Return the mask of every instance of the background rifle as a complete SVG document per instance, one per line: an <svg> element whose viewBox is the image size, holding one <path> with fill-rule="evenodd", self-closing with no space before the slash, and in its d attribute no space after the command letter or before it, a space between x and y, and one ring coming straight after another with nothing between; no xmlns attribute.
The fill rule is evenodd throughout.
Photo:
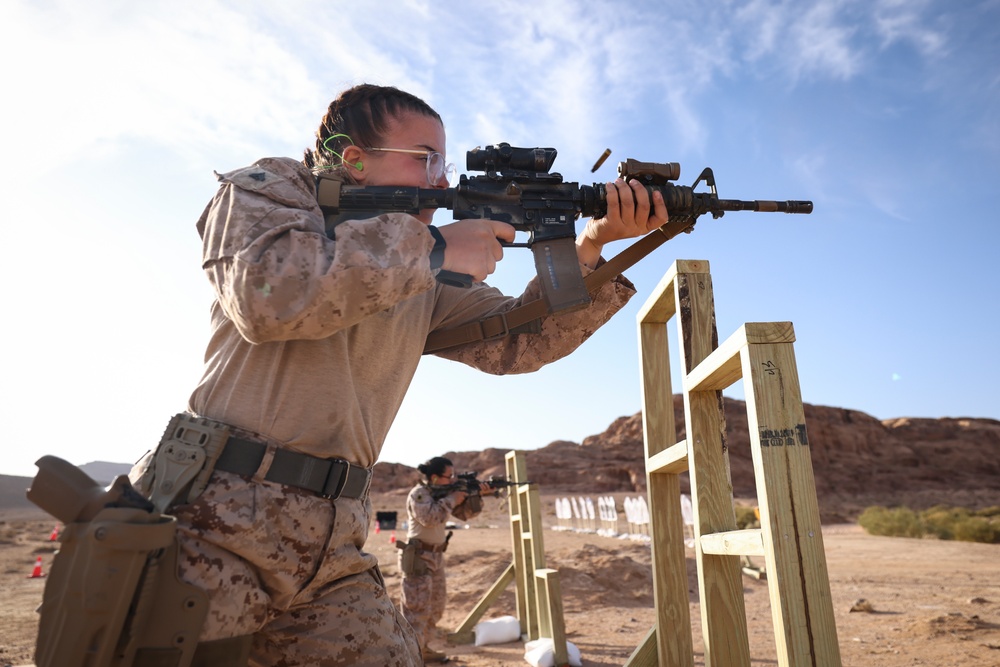
<svg viewBox="0 0 1000 667"><path fill-rule="evenodd" d="M493 489L500 489L532 484L530 481L518 482L511 481L502 476L491 476L488 480L482 481L478 479L475 471L456 474L456 481L446 485L429 486L433 498L437 500L457 491L462 491L471 496L481 495L480 485L484 483Z"/></svg>
<svg viewBox="0 0 1000 667"><path fill-rule="evenodd" d="M317 175L317 199L330 225L343 219L377 215L384 212L404 212L415 214L422 210L444 208L452 210L454 219L491 219L504 222L529 235L526 242L503 243L508 247L529 247L533 252L547 313L570 311L589 305L591 285L610 279L677 234L691 231L698 217L708 212L717 219L727 211L752 211L806 214L813 212L812 201L751 201L719 199L712 170L706 167L690 187L670 183L680 177L679 163L647 163L629 159L618 164L618 175L626 180L639 179L652 197L653 190L661 191L670 218L667 223L632 246L605 266L612 265L595 280L583 280L575 248L575 221L581 216L602 218L607 212L606 187L601 183L586 185L564 182L560 173L549 173L558 151L553 148L518 148L502 143L467 151L467 170L482 175L462 175L457 187L444 189L386 186L358 186L345 184L334 175ZM469 286L473 280L468 275L441 270L437 279L449 285ZM694 192L701 183L708 187L708 192ZM505 333L516 332L504 322Z"/></svg>

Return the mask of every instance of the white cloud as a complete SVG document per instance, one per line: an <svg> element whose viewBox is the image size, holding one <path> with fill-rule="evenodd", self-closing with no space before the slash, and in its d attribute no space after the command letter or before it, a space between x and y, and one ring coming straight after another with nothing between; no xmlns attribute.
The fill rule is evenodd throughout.
<svg viewBox="0 0 1000 667"><path fill-rule="evenodd" d="M813 73L820 73L844 80L849 79L857 73L860 68L860 57L857 46L851 44L851 37L856 33L856 28L843 25L839 19L839 11L842 3L838 0L832 0L828 2L819 2L796 20L794 28L794 44L800 59L798 64L792 66L792 71L798 76Z"/></svg>
<svg viewBox="0 0 1000 667"><path fill-rule="evenodd" d="M884 49L900 41L909 42L926 58L943 56L947 49L947 42L944 33L927 25L923 15L929 7L928 0L881 0L874 8L874 24L877 32L881 39L881 45Z"/></svg>
<svg viewBox="0 0 1000 667"><path fill-rule="evenodd" d="M20 128L16 150L40 161L31 167L42 168L56 155L61 161L112 149L116 141L147 140L192 159L221 152L252 153L268 142L300 143L305 109L315 107L317 87L302 64L249 18L218 4L191 5L179 4L108 5L65 2L50 12L18 6L16 26L9 27L2 49L5 61L21 63L6 73L8 85L26 104L4 108L5 122Z"/></svg>
<svg viewBox="0 0 1000 667"><path fill-rule="evenodd" d="M812 193L810 196L815 199L825 199L830 200L837 195L834 182L828 177L828 154L812 148L809 152L798 155L793 161L794 172L804 185L803 190Z"/></svg>
<svg viewBox="0 0 1000 667"><path fill-rule="evenodd" d="M749 35L744 57L749 62L756 62L776 50L780 38L784 35L787 24L787 9L780 5L775 5L769 0L753 0L736 9L733 14L735 27Z"/></svg>
<svg viewBox="0 0 1000 667"><path fill-rule="evenodd" d="M867 19L852 15L859 7L853 0L818 0L807 5L801 1L783 0L755 0L733 11L736 24L733 28L734 39L745 43L742 55L745 61L767 70L775 68L783 72L794 82L809 75L848 80L858 74L865 59L856 37Z"/></svg>

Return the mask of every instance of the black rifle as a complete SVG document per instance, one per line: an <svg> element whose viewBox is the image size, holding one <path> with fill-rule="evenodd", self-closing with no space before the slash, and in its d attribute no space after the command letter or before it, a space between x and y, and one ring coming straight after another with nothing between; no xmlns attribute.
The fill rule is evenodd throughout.
<svg viewBox="0 0 1000 667"><path fill-rule="evenodd" d="M467 169L482 175L463 175L455 188L435 189L395 186L360 186L344 184L335 174L317 175L317 199L328 221L328 228L343 219L373 216L383 212L404 212L415 214L422 210L444 208L452 210L454 219L490 219L504 222L529 235L526 243L503 243L508 247L526 247L532 249L544 299L543 303L511 321L507 317L497 326L476 326L473 334L448 337L446 342L436 343L430 339L425 353L482 338L533 330L527 325L542 315L574 310L590 305L590 293L670 238L692 230L698 217L708 212L717 219L727 211L752 211L809 214L813 209L812 201L751 201L719 199L712 168L705 168L691 187L670 183L680 177L680 166L676 163L645 163L631 159L618 163L618 175L627 180L640 179L651 196L654 189L662 193L670 221L640 240L585 279L581 275L575 245L575 222L581 216L602 218L607 212L606 186L600 182L589 186L564 182L560 173L549 173L558 151L553 148L518 148L504 143L467 152ZM439 281L458 286L471 286L471 276L448 271L439 271ZM710 189L706 192L694 192L701 183Z"/></svg>
<svg viewBox="0 0 1000 667"><path fill-rule="evenodd" d="M485 483L489 488L500 489L533 484L529 481L519 482L511 481L502 476L491 476L488 480L480 481L474 471L456 474L456 480L450 484L428 486L434 499L437 500L457 491L462 491L471 496L481 495L481 484Z"/></svg>

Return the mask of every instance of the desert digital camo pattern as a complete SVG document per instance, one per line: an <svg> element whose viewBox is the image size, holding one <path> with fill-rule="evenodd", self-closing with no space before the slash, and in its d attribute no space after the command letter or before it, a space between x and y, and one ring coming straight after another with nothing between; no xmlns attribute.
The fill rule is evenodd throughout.
<svg viewBox="0 0 1000 667"><path fill-rule="evenodd" d="M331 239L315 197L313 177L300 163L286 158L270 158L219 177L222 185L196 226L203 239L203 266L216 294L204 376L188 402L190 412L273 438L296 450L321 457L340 457L367 468L373 465L414 374L428 334L513 308L540 295L537 280L532 280L521 299L510 298L482 283L465 290L436 283L428 259L434 241L424 224L410 215L398 213L340 223ZM573 351L627 302L635 290L621 278L602 287L590 308L545 319L541 332L470 344L437 353L493 374L530 372Z"/></svg>
<svg viewBox="0 0 1000 667"><path fill-rule="evenodd" d="M427 573L419 575L403 575L401 604L404 617L412 627L422 650L426 649L445 610L447 595L444 553L424 552L419 555L427 565Z"/></svg>
<svg viewBox="0 0 1000 667"><path fill-rule="evenodd" d="M183 579L204 589L210 597L209 614L200 641L253 634L252 667L415 666L422 664L415 635L388 595L374 556L363 551L371 515L370 501L349 499L328 500L293 488L267 482L248 481L234 474L216 471L206 491L192 503L171 508L180 525L181 556L179 570Z"/></svg>
<svg viewBox="0 0 1000 667"><path fill-rule="evenodd" d="M467 521L480 513L483 508L483 499L481 495L469 495L463 502L455 507L452 511L452 516L462 521Z"/></svg>
<svg viewBox="0 0 1000 667"><path fill-rule="evenodd" d="M427 565L427 573L415 575L402 574L402 587L401 605L403 614L415 631L421 648L427 648L435 627L443 615L447 597L444 553L422 552L418 555ZM454 499L451 495L435 500L426 485L420 483L411 490L407 498L407 540L418 539L425 547L443 544L446 538L446 524L454 506Z"/></svg>
<svg viewBox="0 0 1000 667"><path fill-rule="evenodd" d="M446 536L446 530L445 526L454 507L454 498L450 494L435 501L427 485L419 484L409 491L406 504L408 521L407 528L407 540L414 538L421 540L425 545L438 545L444 543Z"/></svg>
<svg viewBox="0 0 1000 667"><path fill-rule="evenodd" d="M417 367L428 334L507 310L541 295L535 279L518 300L482 283L465 290L436 283L428 258L434 242L425 225L412 216L398 213L340 223L331 238L317 203L313 175L298 162L285 158L266 158L249 167L219 176L220 188L196 225L203 242L203 268L215 291L204 375L189 400L189 411L300 452L372 468ZM253 664L298 667L308 665L420 665L420 652L412 629L388 597L374 558L363 551L371 509L363 500L330 501L291 488L216 471L205 492L191 504L176 507L183 552L182 577L209 592L211 608L202 640L254 634ZM600 289L591 308L543 320L541 333L470 344L438 354L494 374L529 372L570 353L625 304L635 289L621 277Z"/></svg>

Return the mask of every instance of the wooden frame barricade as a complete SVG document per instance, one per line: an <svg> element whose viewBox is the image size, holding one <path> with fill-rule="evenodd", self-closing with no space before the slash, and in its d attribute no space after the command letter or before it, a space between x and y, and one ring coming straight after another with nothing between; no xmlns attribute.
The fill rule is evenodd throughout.
<svg viewBox="0 0 1000 667"><path fill-rule="evenodd" d="M718 344L711 277L707 260L677 260L637 316L640 351L644 436L649 506L656 624L629 658L627 666L694 666L694 655L686 569L679 475L687 470L690 480L705 667L747 667L751 665L740 557L764 557L779 666L839 667L841 663L811 460L793 348L794 333L790 322L746 323L721 345ZM737 530L725 430L722 391L742 378L746 400L751 450L760 512L761 529ZM676 315L682 368L686 439L677 443L666 324Z"/></svg>
<svg viewBox="0 0 1000 667"><path fill-rule="evenodd" d="M520 624L522 639L528 641L544 638L553 639L554 665L561 666L569 664L560 584L557 570L546 567L543 541L540 496L536 484L526 484L510 487L509 507L513 560L480 600L455 632L448 635L448 641L455 644L473 643L475 626L489 607L496 601L512 581L516 581L516 615ZM507 479L516 482L528 481L524 453L512 451L504 456Z"/></svg>

